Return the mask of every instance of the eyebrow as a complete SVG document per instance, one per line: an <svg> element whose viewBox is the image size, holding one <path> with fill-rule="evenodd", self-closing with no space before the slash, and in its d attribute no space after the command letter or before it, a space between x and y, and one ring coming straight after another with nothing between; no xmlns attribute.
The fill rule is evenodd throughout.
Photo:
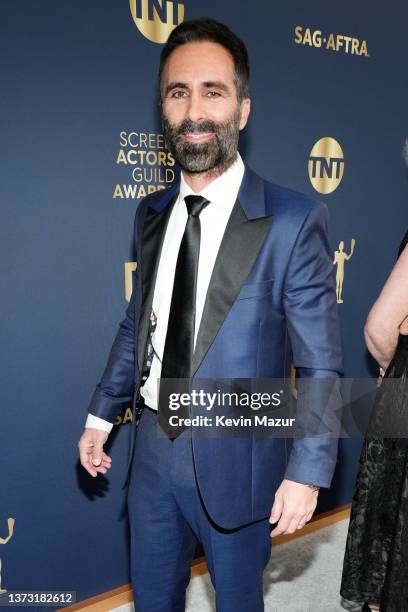
<svg viewBox="0 0 408 612"><path fill-rule="evenodd" d="M201 84L206 88L215 88L220 89L226 93L230 93L230 88L224 83L220 81L205 81ZM176 88L185 89L189 88L187 83L174 81L168 84L165 90L166 95L172 90Z"/></svg>

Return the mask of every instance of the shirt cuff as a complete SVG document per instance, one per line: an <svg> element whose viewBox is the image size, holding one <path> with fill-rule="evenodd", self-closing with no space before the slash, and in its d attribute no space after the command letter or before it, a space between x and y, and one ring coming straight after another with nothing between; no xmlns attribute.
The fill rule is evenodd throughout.
<svg viewBox="0 0 408 612"><path fill-rule="evenodd" d="M94 428L103 430L109 433L112 429L114 424L101 418L89 413L85 424L85 428Z"/></svg>

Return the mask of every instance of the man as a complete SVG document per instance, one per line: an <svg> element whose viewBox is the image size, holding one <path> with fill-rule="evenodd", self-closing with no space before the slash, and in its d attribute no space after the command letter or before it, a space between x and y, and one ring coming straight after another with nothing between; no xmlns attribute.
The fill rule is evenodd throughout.
<svg viewBox="0 0 408 612"><path fill-rule="evenodd" d="M264 181L245 165L237 151L239 131L245 127L250 112L248 55L244 43L225 26L209 18L180 23L162 49L159 74L163 129L167 145L181 168L180 181L170 188L145 197L136 211L135 238L138 267L135 273L131 300L113 345L106 369L91 401L86 428L79 443L81 463L90 474L106 473L112 461L102 449L117 414L133 397L141 418L137 428L134 415L128 471L128 502L131 537L131 574L137 612L184 611L186 590L190 577L190 565L198 541L202 544L215 591L218 612L255 612L263 610L262 575L271 553L271 536L293 532L309 521L317 504L318 486L329 487L336 462L337 441L327 436L298 437L292 444L279 437L200 436L192 426L177 432L166 428L166 409L157 380L240 379L282 378L288 375L291 357L302 379L336 379L342 371L334 278L327 237L327 207L303 195ZM298 411L305 427L310 414L322 416L328 406L314 396L304 392L299 393Z"/></svg>

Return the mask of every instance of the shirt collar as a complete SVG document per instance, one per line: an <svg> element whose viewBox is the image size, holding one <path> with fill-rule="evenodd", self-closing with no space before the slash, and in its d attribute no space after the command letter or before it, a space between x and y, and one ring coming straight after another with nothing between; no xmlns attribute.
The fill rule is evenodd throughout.
<svg viewBox="0 0 408 612"><path fill-rule="evenodd" d="M201 191L197 193L194 192L184 179L183 172L180 175L180 191L179 196L181 201L188 195L200 195L212 202L216 202L221 204L231 199L235 202L242 180L245 169L244 163L238 151L237 158L230 167Z"/></svg>

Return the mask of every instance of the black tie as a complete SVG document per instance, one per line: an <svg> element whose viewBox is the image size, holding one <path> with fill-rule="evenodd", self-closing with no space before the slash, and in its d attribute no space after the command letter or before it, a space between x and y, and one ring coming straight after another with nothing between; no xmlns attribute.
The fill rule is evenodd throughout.
<svg viewBox="0 0 408 612"><path fill-rule="evenodd" d="M189 411L187 406L181 406L176 410L171 410L169 406L169 394L189 393L192 361L194 346L194 338L196 303L196 290L200 243L201 229L199 216L204 207L210 203L204 197L196 195L188 195L185 199L188 214L188 218L179 251L176 265L170 309L162 362L158 412L159 424L171 439L177 437L186 427L169 424L169 416L177 417L175 423L181 417L189 417Z"/></svg>

